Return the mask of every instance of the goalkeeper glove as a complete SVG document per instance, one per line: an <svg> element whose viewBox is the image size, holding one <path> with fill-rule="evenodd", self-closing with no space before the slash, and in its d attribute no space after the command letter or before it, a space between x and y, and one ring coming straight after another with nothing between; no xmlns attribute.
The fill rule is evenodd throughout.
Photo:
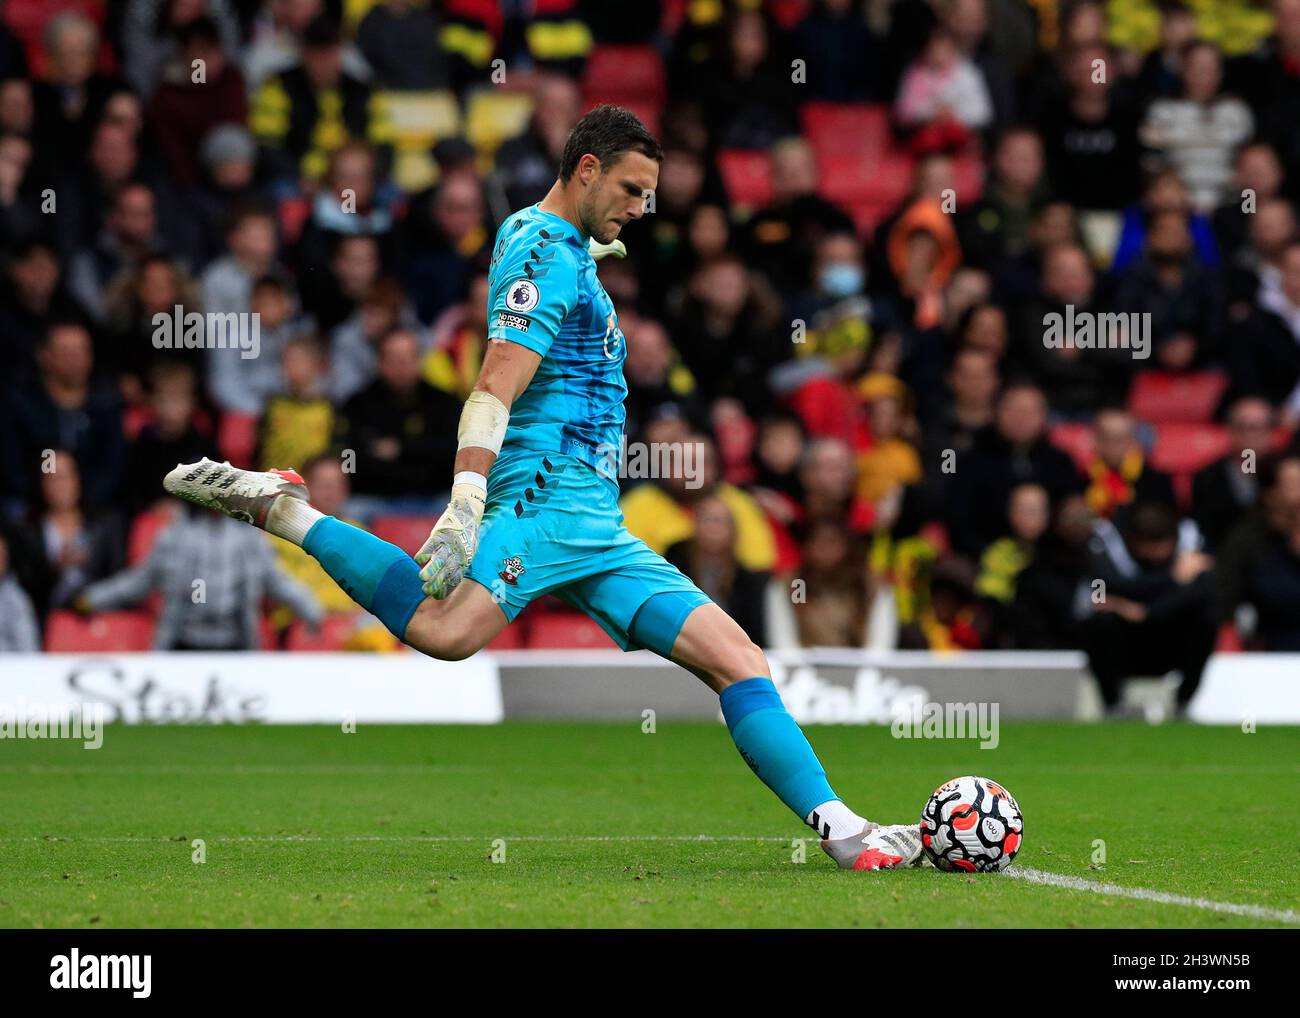
<svg viewBox="0 0 1300 1018"><path fill-rule="evenodd" d="M625 257L627 252L626 247L622 241L617 239L608 244L603 244L589 237L589 252L594 260L598 261L607 256L611 255L620 259Z"/></svg>
<svg viewBox="0 0 1300 1018"><path fill-rule="evenodd" d="M477 483L462 482L453 484L450 503L415 556L415 560L421 567L424 594L440 600L446 598L460 584L476 553L486 494L485 489Z"/></svg>

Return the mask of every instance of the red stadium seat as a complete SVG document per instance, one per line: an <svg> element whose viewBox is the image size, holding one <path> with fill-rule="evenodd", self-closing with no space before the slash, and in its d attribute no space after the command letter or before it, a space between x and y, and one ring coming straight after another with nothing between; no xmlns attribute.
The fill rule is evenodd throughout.
<svg viewBox="0 0 1300 1018"><path fill-rule="evenodd" d="M332 613L325 617L318 632L312 633L304 622L296 621L289 627L284 648L289 651L340 651L357 623L353 613Z"/></svg>
<svg viewBox="0 0 1300 1018"><path fill-rule="evenodd" d="M820 157L837 153L854 155L859 158L870 157L883 152L891 143L888 107L884 104L809 102L802 109L802 132Z"/></svg>
<svg viewBox="0 0 1300 1018"><path fill-rule="evenodd" d="M1134 417L1156 424L1177 423L1203 423L1211 419L1227 385L1227 378L1222 372L1213 371L1179 374L1153 370L1140 373L1135 378L1129 393L1128 406Z"/></svg>
<svg viewBox="0 0 1300 1018"><path fill-rule="evenodd" d="M618 100L618 104L625 107L635 114L652 134L658 135L660 131L660 119L663 109L663 104L654 100L635 98ZM607 101L605 97L588 93L584 98L584 113Z"/></svg>
<svg viewBox="0 0 1300 1018"><path fill-rule="evenodd" d="M627 106L635 110L637 102L661 108L667 93L665 69L660 54L651 46L606 44L595 46L587 59L582 88L586 97L596 103L608 102Z"/></svg>
<svg viewBox="0 0 1300 1018"><path fill-rule="evenodd" d="M595 621L580 613L566 611L542 614L532 621L528 637L528 648L533 649L615 649L616 645Z"/></svg>
<svg viewBox="0 0 1300 1018"><path fill-rule="evenodd" d="M438 516L418 514L395 514L376 517L372 522L371 532L376 536L403 549L413 556L420 548L437 522Z"/></svg>
<svg viewBox="0 0 1300 1018"><path fill-rule="evenodd" d="M1175 493L1181 505L1186 506L1190 503L1193 475L1227 453L1230 447L1230 439L1226 428L1218 425L1201 423L1169 423L1158 426L1156 440L1150 456L1151 466L1172 476Z"/></svg>
<svg viewBox="0 0 1300 1018"><path fill-rule="evenodd" d="M955 181L956 203L959 210L965 209L978 200L982 194L984 184L985 170L983 161L978 155L968 151L954 156L953 164Z"/></svg>
<svg viewBox="0 0 1300 1018"><path fill-rule="evenodd" d="M717 164L731 203L751 211L766 206L771 198L771 168L769 155L765 152L736 149L723 149L717 153Z"/></svg>
<svg viewBox="0 0 1300 1018"><path fill-rule="evenodd" d="M1095 449L1093 432L1090 423L1061 423L1050 428L1049 438L1052 444L1069 454L1080 469L1085 471L1093 456Z"/></svg>
<svg viewBox="0 0 1300 1018"><path fill-rule="evenodd" d="M509 625L486 645L485 649L489 651L516 650L525 647L526 627L517 620Z"/></svg>
<svg viewBox="0 0 1300 1018"><path fill-rule="evenodd" d="M1225 622L1219 628L1214 649L1216 653L1237 653L1246 650L1236 627L1232 622Z"/></svg>
<svg viewBox="0 0 1300 1018"><path fill-rule="evenodd" d="M63 610L52 613L46 627L45 649L50 652L76 653L146 651L152 647L154 622L151 616L141 611L119 611L103 612L86 618L70 611Z"/></svg>
<svg viewBox="0 0 1300 1018"><path fill-rule="evenodd" d="M175 518L173 510L152 510L139 513L132 522L128 540L127 557L128 565L134 566L147 557L159 535Z"/></svg>
<svg viewBox="0 0 1300 1018"><path fill-rule="evenodd" d="M220 455L234 466L247 469L252 468L258 440L258 419L256 415L232 412L227 411L221 415L217 438Z"/></svg>
<svg viewBox="0 0 1300 1018"><path fill-rule="evenodd" d="M1230 441L1226 428L1215 424L1193 423L1170 423L1159 426L1150 459L1154 468L1171 474L1192 473L1198 471L1229 452Z"/></svg>
<svg viewBox="0 0 1300 1018"><path fill-rule="evenodd" d="M865 202L872 202L882 205L895 206L905 198L910 188L914 162L910 154L897 150L888 150L875 159L867 160L850 153L830 153L821 160L822 183L819 192L827 200L846 208Z"/></svg>

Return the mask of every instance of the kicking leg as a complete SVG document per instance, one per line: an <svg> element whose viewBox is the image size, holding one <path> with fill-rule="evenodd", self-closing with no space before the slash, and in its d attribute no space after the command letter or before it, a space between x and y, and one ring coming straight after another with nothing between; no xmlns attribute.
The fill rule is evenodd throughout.
<svg viewBox="0 0 1300 1018"><path fill-rule="evenodd" d="M376 616L395 636L421 652L440 659L457 660L470 656L497 635L507 623L506 617L487 589L474 582L462 582L445 601L425 597L419 567L406 551L367 532L319 512L309 505L306 485L294 471L253 472L206 460L176 467L163 481L167 492L248 523L304 548L356 603Z"/></svg>
<svg viewBox="0 0 1300 1018"><path fill-rule="evenodd" d="M822 766L800 727L786 710L772 681L765 655L721 608L710 602L693 608L681 624L667 656L698 676L719 695L724 718L740 754L759 777L803 821L823 838L822 847L841 867L857 869L893 868L917 863L922 849L917 824L883 828L855 814L833 793ZM633 634L642 645L656 647L651 631L670 632L673 624L672 594L649 600L633 622Z"/></svg>

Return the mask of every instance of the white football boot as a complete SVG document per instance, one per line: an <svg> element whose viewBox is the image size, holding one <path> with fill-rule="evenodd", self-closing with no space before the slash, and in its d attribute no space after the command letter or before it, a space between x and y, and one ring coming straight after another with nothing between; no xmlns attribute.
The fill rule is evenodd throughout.
<svg viewBox="0 0 1300 1018"><path fill-rule="evenodd" d="M163 482L165 490L175 496L265 530L268 516L277 499L286 496L309 501L308 489L301 476L292 470L275 470L259 472L232 467L229 462L217 463L205 458L196 463L180 464L166 475Z"/></svg>
<svg viewBox="0 0 1300 1018"><path fill-rule="evenodd" d="M860 834L840 839L821 841L821 847L841 868L857 870L895 869L918 865L922 859L922 842L919 824L901 824L883 827L869 822Z"/></svg>

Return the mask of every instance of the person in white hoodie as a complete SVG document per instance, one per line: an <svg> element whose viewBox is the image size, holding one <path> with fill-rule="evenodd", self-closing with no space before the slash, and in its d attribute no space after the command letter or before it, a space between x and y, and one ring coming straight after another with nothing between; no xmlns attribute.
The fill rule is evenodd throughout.
<svg viewBox="0 0 1300 1018"><path fill-rule="evenodd" d="M41 649L40 631L35 612L30 598L9 568L8 544L0 534L0 653L34 653Z"/></svg>

